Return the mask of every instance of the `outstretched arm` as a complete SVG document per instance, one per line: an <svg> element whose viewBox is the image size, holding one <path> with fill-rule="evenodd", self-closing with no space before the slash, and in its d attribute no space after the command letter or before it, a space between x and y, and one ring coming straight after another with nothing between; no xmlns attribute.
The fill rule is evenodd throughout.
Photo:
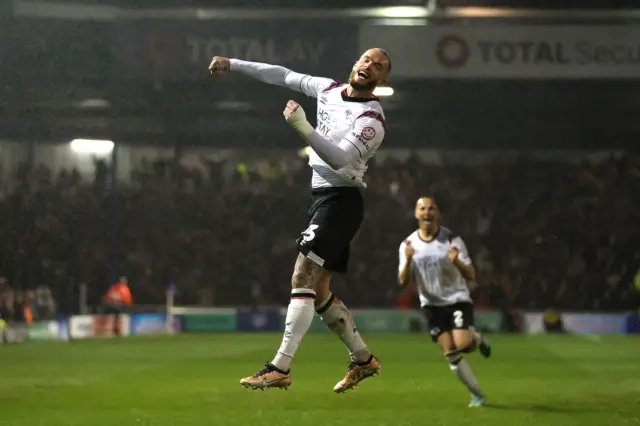
<svg viewBox="0 0 640 426"><path fill-rule="evenodd" d="M231 71L244 74L266 83L286 87L296 91L301 92L310 97L317 97L321 91L335 83L333 80L320 77L314 77L304 74L298 73L278 65L232 59L215 56L212 61L209 67L210 74L219 74Z"/></svg>

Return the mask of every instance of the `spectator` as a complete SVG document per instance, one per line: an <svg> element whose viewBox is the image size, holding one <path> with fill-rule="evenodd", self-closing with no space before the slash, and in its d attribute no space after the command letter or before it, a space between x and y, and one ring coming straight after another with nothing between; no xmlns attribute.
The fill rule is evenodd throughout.
<svg viewBox="0 0 640 426"><path fill-rule="evenodd" d="M94 182L84 182L76 170L68 170L56 176L43 165L31 171L21 167L15 183L0 201L2 247L0 272L26 292L19 300L38 319L51 318L58 309L68 313L76 308L74 282L88 282L90 304L98 305L107 287L108 255L113 243L110 237L117 229L118 268L126 271L134 283L133 296L142 304L163 304L168 283L177 283L177 304L238 305L252 306L282 304L287 300L291 262L295 257L295 239L304 226L305 212L299 208L308 194L309 170L296 155L258 163L250 159L189 160L189 168L170 158L143 162L119 188L117 203L109 188L109 164L97 161ZM447 214L442 223L464 234L479 269L479 286L474 295L479 305L503 309L545 309L551 305L561 309L634 309L632 279L640 264L639 229L640 161L628 156L597 163L576 163L522 158L516 162L497 161L471 166L460 164L450 155L443 165L425 164L418 155L403 161L393 158L375 161L364 200L372 206L352 247L353 255L349 273L335 280L336 289L350 306L393 307L399 299L405 307L406 302L395 288L398 239L413 227L412 205L422 193L437 197ZM0 309L8 310L8 297L18 298L0 279ZM117 205L118 228L111 228L113 207Z"/></svg>

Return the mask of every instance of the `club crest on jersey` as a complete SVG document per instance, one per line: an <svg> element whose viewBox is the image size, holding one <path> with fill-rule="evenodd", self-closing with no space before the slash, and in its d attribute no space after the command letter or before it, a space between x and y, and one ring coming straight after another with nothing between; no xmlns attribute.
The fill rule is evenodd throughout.
<svg viewBox="0 0 640 426"><path fill-rule="evenodd" d="M366 127L362 130L361 134L362 138L369 141L375 137L376 133L375 129L372 127Z"/></svg>
<svg viewBox="0 0 640 426"><path fill-rule="evenodd" d="M354 119L354 117L352 111L348 110L347 110L345 114L345 117L346 121L353 121Z"/></svg>

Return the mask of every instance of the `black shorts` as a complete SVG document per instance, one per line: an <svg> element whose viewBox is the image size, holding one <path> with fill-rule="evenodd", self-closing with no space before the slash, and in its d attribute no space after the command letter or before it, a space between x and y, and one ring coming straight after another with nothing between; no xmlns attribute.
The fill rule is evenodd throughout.
<svg viewBox="0 0 640 426"><path fill-rule="evenodd" d="M349 248L351 241L360 227L364 214L364 208L363 199L359 189L354 187L332 187L313 189L305 229L297 240L299 252L323 268L334 272L346 273L349 259Z"/></svg>
<svg viewBox="0 0 640 426"><path fill-rule="evenodd" d="M472 303L466 302L460 302L455 304L447 306L424 306L421 308L426 318L429 332L434 342L436 342L439 336L446 332L450 332L455 329L468 329L474 325L474 313Z"/></svg>

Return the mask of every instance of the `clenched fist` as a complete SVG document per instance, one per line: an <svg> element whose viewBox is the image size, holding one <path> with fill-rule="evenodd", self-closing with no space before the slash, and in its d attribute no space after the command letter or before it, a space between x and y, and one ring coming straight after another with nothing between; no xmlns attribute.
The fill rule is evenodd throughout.
<svg viewBox="0 0 640 426"><path fill-rule="evenodd" d="M448 251L448 256L451 262L456 262L454 261L458 258L459 252L458 248L454 247L450 247Z"/></svg>
<svg viewBox="0 0 640 426"><path fill-rule="evenodd" d="M226 73L230 71L230 62L229 58L218 56L214 56L209 66L208 71L209 69L209 74L214 75L218 75Z"/></svg>
<svg viewBox="0 0 640 426"><path fill-rule="evenodd" d="M411 260L413 256L415 253L415 249L411 246L411 242L409 241L406 242L405 251L405 255L407 259L407 260Z"/></svg>
<svg viewBox="0 0 640 426"><path fill-rule="evenodd" d="M299 104L294 101L290 100L287 104L283 112L283 114L288 124L301 134L305 138L309 136L314 130L314 129L306 119L306 115L303 109Z"/></svg>
<svg viewBox="0 0 640 426"><path fill-rule="evenodd" d="M284 117L287 121L294 120L300 115L302 115L302 119L306 119L306 115L300 105L294 101L290 100L287 104L283 112Z"/></svg>

